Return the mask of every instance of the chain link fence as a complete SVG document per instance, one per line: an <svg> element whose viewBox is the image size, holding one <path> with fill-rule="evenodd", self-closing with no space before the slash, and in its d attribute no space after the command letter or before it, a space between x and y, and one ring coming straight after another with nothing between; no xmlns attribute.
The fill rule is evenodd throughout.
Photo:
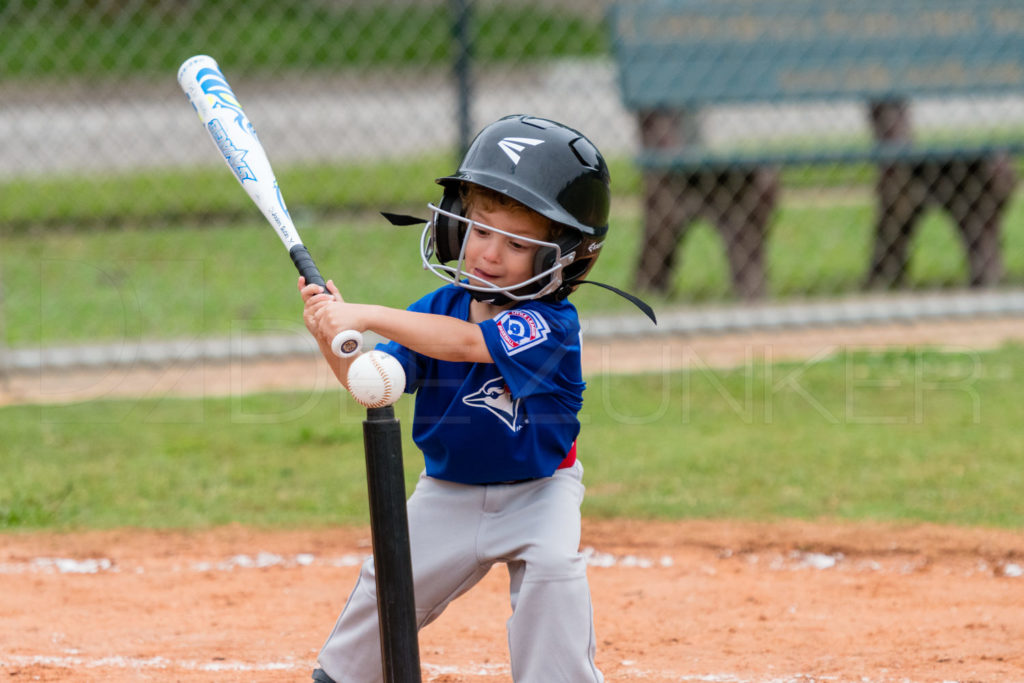
<svg viewBox="0 0 1024 683"><path fill-rule="evenodd" d="M174 74L186 57L201 53L214 55L257 127L278 173L286 176L333 166L342 170L400 160L407 170L385 192L423 181L418 159L449 166L472 131L512 109L569 120L603 141L611 153L625 153L632 128L616 100L601 6L585 1L520 4L463 0L341 0L224 2L129 0L96 1L16 0L0 8L0 59L5 67L0 83L1 180L7 183L2 219L9 226L95 220L123 222L165 215L214 212L224 208L225 198L203 196L184 202L178 187L158 182L175 169L188 171L217 164L175 85ZM356 207L384 194L365 180L340 190L321 173L291 202L323 208ZM61 181L81 188L80 194L18 197L10 182L35 179L48 188ZM125 182L125 175L141 189L125 207L107 182Z"/></svg>
<svg viewBox="0 0 1024 683"><path fill-rule="evenodd" d="M906 292L992 288L1012 291L1024 281L1024 214L1017 199L1018 151L1024 138L1024 63L1017 48L1006 53L1007 85L975 93L960 86L965 69L941 51L925 50L908 58L921 73L934 76L924 96L861 98L837 89L757 99L716 97L708 81L706 102L627 102L626 71L638 68L622 41L641 21L624 26L608 0L301 0L9 0L0 9L0 236L51 230L134 229L253 214L246 198L228 180L176 85L174 72L187 57L201 52L215 56L257 128L294 210L340 215L402 204L417 208L437 197L432 178L453 166L472 132L504 114L521 112L554 118L584 131L602 150L612 166L617 226L630 251L609 279L653 294L659 303L730 302L855 296L867 289ZM1024 24L1014 4L981 0L977 3L813 2L727 2L654 0L653 4L691 13L645 43L648 48L687 44L681 72L708 61L704 75L768 88L771 53L751 53L743 75L722 70L735 53L715 52L728 42L748 50L780 36L810 41L813 16L867 44L876 39L900 43L884 20L887 12L935 29L912 44L960 34L960 22L996 18L1012 40ZM993 151L945 159L832 154L838 143L909 142L913 137ZM836 58L809 48L798 56L805 86ZM879 74L865 51L864 78Z"/></svg>

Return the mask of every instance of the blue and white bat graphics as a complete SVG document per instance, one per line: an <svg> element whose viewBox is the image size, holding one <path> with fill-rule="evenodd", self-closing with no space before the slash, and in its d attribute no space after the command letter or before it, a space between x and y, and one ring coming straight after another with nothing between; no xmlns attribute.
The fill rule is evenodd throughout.
<svg viewBox="0 0 1024 683"><path fill-rule="evenodd" d="M197 55L186 60L179 69L177 77L179 84L234 176L274 229L288 250L295 267L308 283L320 285L326 291L325 281L300 238L287 209L272 167L251 123L215 60L207 55ZM341 333L333 340L332 348L338 356L352 356L359 352L363 340L359 332L350 330Z"/></svg>

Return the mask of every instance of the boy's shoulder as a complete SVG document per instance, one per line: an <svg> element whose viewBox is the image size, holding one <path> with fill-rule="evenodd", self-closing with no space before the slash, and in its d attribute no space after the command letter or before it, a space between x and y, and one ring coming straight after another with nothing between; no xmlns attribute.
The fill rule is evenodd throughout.
<svg viewBox="0 0 1024 683"><path fill-rule="evenodd" d="M557 319L575 320L578 324L579 315L575 306L566 299L556 301L549 299L541 299L537 300L527 300L508 310L513 311L519 310L526 311L535 311L541 314L546 314Z"/></svg>
<svg viewBox="0 0 1024 683"><path fill-rule="evenodd" d="M558 302L531 300L503 311L493 318L495 333L509 354L518 353L528 348L541 347L550 339L552 343L561 344L578 336L580 331L580 323L577 311L573 305L565 301Z"/></svg>

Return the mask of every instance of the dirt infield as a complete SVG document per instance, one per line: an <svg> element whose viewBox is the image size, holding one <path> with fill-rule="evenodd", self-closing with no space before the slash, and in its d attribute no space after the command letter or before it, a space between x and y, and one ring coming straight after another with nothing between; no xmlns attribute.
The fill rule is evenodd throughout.
<svg viewBox="0 0 1024 683"><path fill-rule="evenodd" d="M609 681L755 683L827 681L857 682L1024 681L1024 533L988 530L792 522L775 524L715 522L650 523L587 521L584 532L599 638L598 662ZM278 532L230 528L198 533L164 533L126 530L65 535L5 535L0 558L0 681L303 681L356 576L358 563L370 553L368 529ZM510 680L503 625L509 613L505 572L499 568L420 635L424 681L497 683Z"/></svg>

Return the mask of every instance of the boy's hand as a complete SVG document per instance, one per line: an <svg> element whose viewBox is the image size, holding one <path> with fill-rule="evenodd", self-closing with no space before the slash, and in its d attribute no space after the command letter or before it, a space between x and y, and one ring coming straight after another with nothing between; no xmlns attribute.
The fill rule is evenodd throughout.
<svg viewBox="0 0 1024 683"><path fill-rule="evenodd" d="M342 301L341 296L333 282L328 283L329 292L325 292L318 284L306 284L303 276L298 277L298 287L304 303L303 320L309 332L318 340L323 339L319 333L319 326L317 322L318 312L332 303Z"/></svg>
<svg viewBox="0 0 1024 683"><path fill-rule="evenodd" d="M304 286L300 277L300 288L305 304L303 317L307 328L317 339L329 343L341 332L352 330L365 333L365 325L358 317L357 312L363 308L356 304L349 304L344 301L332 280L327 280L328 293L324 293L317 285Z"/></svg>
<svg viewBox="0 0 1024 683"><path fill-rule="evenodd" d="M321 286L306 283L301 275L298 279L298 288L304 303L303 318L304 324L317 342L324 357L337 378L347 388L347 370L352 361L356 358L362 344L362 336L350 326L343 326L340 330L326 331L323 322L325 312L334 307L345 308L352 308L350 304L345 304L333 281L327 281L328 291L324 292ZM353 348L345 348L348 342L353 342Z"/></svg>
<svg viewBox="0 0 1024 683"><path fill-rule="evenodd" d="M351 304L344 302L334 285L332 281L328 281L328 287L334 298L327 298L321 303L314 304L311 312L318 329L318 333L326 340L332 340L340 333L351 330L361 333L366 332L366 323L359 314L367 307L357 304Z"/></svg>

